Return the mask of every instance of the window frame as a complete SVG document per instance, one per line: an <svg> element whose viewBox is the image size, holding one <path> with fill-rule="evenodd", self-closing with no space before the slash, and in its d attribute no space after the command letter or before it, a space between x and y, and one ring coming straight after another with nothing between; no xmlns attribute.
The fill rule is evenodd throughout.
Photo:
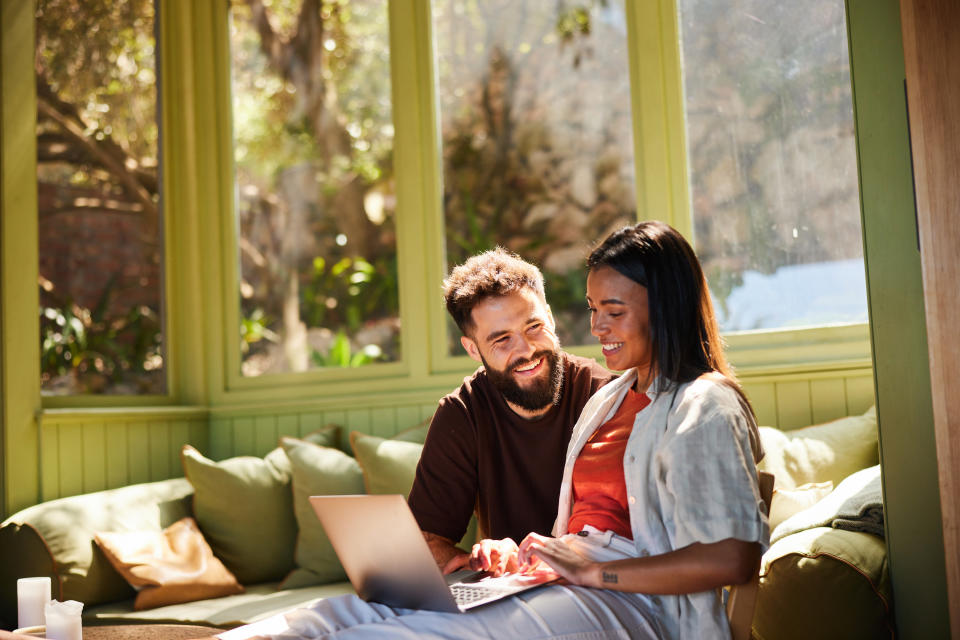
<svg viewBox="0 0 960 640"><path fill-rule="evenodd" d="M226 368L223 390L228 397L237 390L265 397L297 398L323 384L325 396L353 393L361 389L410 390L453 383L478 365L465 354L451 355L448 350L450 327L439 287L447 272L442 201L442 158L431 0L388 0L397 200L396 222L401 330L401 359L395 363L379 363L355 369L325 369L247 378L239 374L240 356L236 340L224 344ZM690 203L677 0L654 0L642 3L624 1L627 29L638 220L653 218L665 220L690 240L694 219ZM777 372L870 366L871 358L868 324L855 323L772 330L725 333L729 358L742 374L762 375ZM223 280L225 335L239 322L234 205L231 197L225 201ZM603 361L599 345L568 345L566 351ZM228 146L220 152L230 170L225 191L233 193L232 136L227 134ZM227 80L223 113L230 113L229 74L229 43L225 41L226 63L219 75ZM215 32L226 34L226 12L222 12L225 24Z"/></svg>
<svg viewBox="0 0 960 640"><path fill-rule="evenodd" d="M676 0L652 0L648 3L625 0L633 123L635 181L637 193L637 220L658 219L669 223L693 244L693 214L690 203L683 84L680 51L678 6ZM778 371L827 367L870 366L871 356L868 323L839 323L809 327L724 333L728 358L740 371L758 375ZM449 327L444 309L438 305L429 307L431 326L439 328L431 332L431 369L438 372L461 372L477 366L467 355L450 355L448 351ZM446 274L443 229L442 188L438 187L432 205L431 218L436 237L432 239L431 279L439 284ZM599 344L564 346L566 352L603 361ZM437 151L431 163L436 172L430 179L442 180L442 164ZM435 125L436 136L425 149L440 149L439 131ZM436 104L435 96L430 96L430 104ZM431 117L440 122L435 112Z"/></svg>
<svg viewBox="0 0 960 640"><path fill-rule="evenodd" d="M158 160L159 208L161 219L159 234L163 244L162 255L160 310L163 346L163 362L166 394L79 394L55 395L40 391L43 409L80 408L103 408L167 406L177 403L180 373L178 369L178 358L171 356L176 352L180 336L171 331L173 310L178 306L175 280L171 277L171 265L176 253L171 243L177 231L169 211L177 184L170 178L174 172L167 170L164 165L172 155L167 151L178 132L178 126L167 103L170 98L165 84L171 80L169 71L173 66L171 58L179 55L169 38L171 26L167 11L173 9L171 0L154 0L155 13L154 24L155 75L157 79L156 113L158 129ZM36 94L32 95L31 108L24 110L31 123L30 131L35 131L37 107ZM19 187L38 192L35 160L30 178ZM29 58L31 71L36 43L34 32L29 50L18 52L18 56ZM39 322L37 318L33 333L39 340ZM34 269L38 269L39 251L37 246L37 252ZM39 214L36 203L33 209L36 218ZM18 66L24 64L21 59L12 63ZM36 158L35 148L31 157Z"/></svg>
<svg viewBox="0 0 960 640"><path fill-rule="evenodd" d="M430 0L388 0L397 198L396 225L401 334L401 360L350 369L332 368L246 378L240 374L238 257L234 203L228 8L224 3L157 0L157 35L164 254L164 332L167 393L161 396L42 396L42 408L106 408L209 404L219 406L342 396L372 391L400 394L431 389L447 389L478 365L467 356L448 354L448 323L439 287L446 273L442 201L442 168ZM657 218L668 222L690 239L691 229L677 7L675 0L653 0L643 3L625 2L628 42L638 219ZM766 372L870 365L869 326L861 324L725 334L729 358L742 375L760 375ZM3 200L35 204L36 175L14 185ZM32 50L9 52L2 61L5 70L32 65ZM16 325L38 336L38 321L29 310L19 310ZM570 353L601 359L598 345L569 345ZM20 123L33 119L35 107L16 117ZM4 141L11 151L21 143ZM5 337L3 347L9 350L12 340Z"/></svg>

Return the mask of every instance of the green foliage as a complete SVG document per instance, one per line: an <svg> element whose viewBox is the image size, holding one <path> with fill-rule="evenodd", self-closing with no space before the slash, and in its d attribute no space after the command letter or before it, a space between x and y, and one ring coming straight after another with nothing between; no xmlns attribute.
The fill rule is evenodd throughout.
<svg viewBox="0 0 960 640"><path fill-rule="evenodd" d="M333 367L345 368L349 367L356 368L383 358L383 351L376 345L367 345L358 351L353 352L348 338L345 332L339 331L328 353L324 355L315 349L311 349L311 360L315 366L322 368Z"/></svg>
<svg viewBox="0 0 960 640"><path fill-rule="evenodd" d="M249 350L251 345L260 341L266 339L272 342L278 342L279 340L275 332L269 329L269 319L265 314L262 309L258 308L252 311L250 315L241 319L241 334L242 340L241 347L241 351L246 354Z"/></svg>
<svg viewBox="0 0 960 640"><path fill-rule="evenodd" d="M119 314L110 309L113 287L111 279L93 309L89 309L70 302L49 304L40 308L41 341L41 374L45 382L57 377L72 376L82 392L93 393L101 392L125 379L139 378L140 391L159 392L155 385L163 383L150 371L158 371L162 365L160 321L156 313L145 305L133 307Z"/></svg>
<svg viewBox="0 0 960 640"><path fill-rule="evenodd" d="M577 35L590 35L590 6L575 6L559 12L556 27L558 33L564 41L572 40Z"/></svg>
<svg viewBox="0 0 960 640"><path fill-rule="evenodd" d="M302 316L307 325L315 327L341 327L352 333L358 329L367 321L394 314L399 306L397 290L397 260L391 256L380 257L372 263L360 257L344 257L331 265L320 255L313 259L309 282L301 290L301 306Z"/></svg>

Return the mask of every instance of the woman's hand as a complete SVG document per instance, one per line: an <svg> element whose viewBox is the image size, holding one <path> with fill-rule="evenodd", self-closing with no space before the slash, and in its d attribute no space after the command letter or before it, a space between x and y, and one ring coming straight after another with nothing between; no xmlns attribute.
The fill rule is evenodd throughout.
<svg viewBox="0 0 960 640"><path fill-rule="evenodd" d="M519 568L518 547L514 540L510 538L505 538L500 540L484 539L474 545L470 554L469 565L471 569L487 571L496 576L517 572Z"/></svg>
<svg viewBox="0 0 960 640"><path fill-rule="evenodd" d="M560 539L544 536L531 532L523 541L519 547L518 555L520 563L520 571L526 572L539 561L547 564L557 574L573 584L587 586L598 586L593 578L596 573L597 564L590 561L574 551Z"/></svg>

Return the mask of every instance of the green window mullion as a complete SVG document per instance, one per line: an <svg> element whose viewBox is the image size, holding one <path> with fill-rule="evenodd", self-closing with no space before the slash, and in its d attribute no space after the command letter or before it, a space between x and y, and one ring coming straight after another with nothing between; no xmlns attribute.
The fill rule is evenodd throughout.
<svg viewBox="0 0 960 640"><path fill-rule="evenodd" d="M638 214L638 220L658 219L669 223L692 242L692 216L689 200L686 154L682 72L680 62L678 15L675 0L650 0L642 2L626 2L630 61Z"/></svg>

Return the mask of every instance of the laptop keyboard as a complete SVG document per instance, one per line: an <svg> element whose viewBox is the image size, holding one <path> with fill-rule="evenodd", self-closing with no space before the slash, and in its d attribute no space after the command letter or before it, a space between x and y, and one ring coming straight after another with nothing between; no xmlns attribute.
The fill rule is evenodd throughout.
<svg viewBox="0 0 960 640"><path fill-rule="evenodd" d="M497 590L475 585L467 585L458 584L449 586L457 604L461 606L484 600L502 593L502 590Z"/></svg>

